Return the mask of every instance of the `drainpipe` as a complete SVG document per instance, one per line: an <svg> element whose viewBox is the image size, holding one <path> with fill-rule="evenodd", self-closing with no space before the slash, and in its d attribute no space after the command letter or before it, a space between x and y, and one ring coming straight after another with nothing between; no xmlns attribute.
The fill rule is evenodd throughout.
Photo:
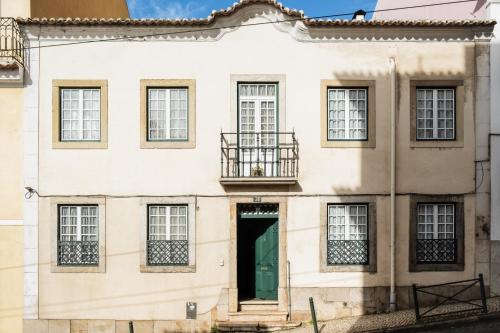
<svg viewBox="0 0 500 333"><path fill-rule="evenodd" d="M396 252L395 245L395 200L396 178L396 64L394 58L390 58L389 61L390 83L390 92L391 96L390 111L391 119L390 164L390 292L389 309L391 312L396 310L395 270L395 256Z"/></svg>

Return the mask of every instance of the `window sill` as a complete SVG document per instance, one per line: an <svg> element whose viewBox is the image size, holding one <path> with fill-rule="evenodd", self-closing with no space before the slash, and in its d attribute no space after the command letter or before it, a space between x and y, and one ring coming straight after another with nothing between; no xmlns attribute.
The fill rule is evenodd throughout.
<svg viewBox="0 0 500 333"><path fill-rule="evenodd" d="M325 141L323 140L321 144L322 149L323 148L376 148L376 144L374 140L361 141L349 140L329 141Z"/></svg>
<svg viewBox="0 0 500 333"><path fill-rule="evenodd" d="M410 147L413 148L463 148L464 146L464 142L462 141L443 141L435 140L423 141L425 140L420 141L416 141L412 140L411 142L410 140Z"/></svg>
<svg viewBox="0 0 500 333"><path fill-rule="evenodd" d="M410 268L409 272L433 272L454 271L464 271L464 264L413 264Z"/></svg>
<svg viewBox="0 0 500 333"><path fill-rule="evenodd" d="M193 149L197 146L193 140L189 141L149 141L143 140L140 145L141 150L142 149Z"/></svg>
<svg viewBox="0 0 500 333"><path fill-rule="evenodd" d="M322 265L320 272L324 273L331 272L361 272L376 273L376 267L373 265Z"/></svg>
<svg viewBox="0 0 500 333"><path fill-rule="evenodd" d="M51 272L54 273L105 273L105 268L104 264L99 264L99 266L62 266L55 264L51 266Z"/></svg>
<svg viewBox="0 0 500 333"><path fill-rule="evenodd" d="M194 265L182 266L155 266L141 265L140 268L140 272L143 273L195 273L196 271L196 266Z"/></svg>
<svg viewBox="0 0 500 333"><path fill-rule="evenodd" d="M108 148L107 141L88 141L90 142L82 141L69 141L65 142L61 141L57 141L52 143L52 148L55 149L106 149Z"/></svg>

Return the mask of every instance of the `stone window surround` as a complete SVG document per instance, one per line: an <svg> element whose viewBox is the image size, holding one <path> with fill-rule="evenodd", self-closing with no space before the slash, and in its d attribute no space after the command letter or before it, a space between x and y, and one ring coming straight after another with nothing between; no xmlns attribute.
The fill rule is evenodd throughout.
<svg viewBox="0 0 500 333"><path fill-rule="evenodd" d="M464 271L464 199L463 195L412 195L410 199L410 227L409 250L409 272L442 271ZM417 220L417 203L455 203L455 231L457 242L456 263L450 264L417 264L416 259Z"/></svg>
<svg viewBox="0 0 500 333"><path fill-rule="evenodd" d="M370 80L334 79L336 80L321 80L320 87L320 125L321 147L324 148L376 148L376 80ZM367 88L368 92L367 97L367 139L363 140L328 140L328 97L327 93L329 88Z"/></svg>
<svg viewBox="0 0 500 333"><path fill-rule="evenodd" d="M52 197L50 203L50 215L51 237L51 273L105 273L106 263L106 253L105 248L106 234L105 230L106 224L106 211L105 198L101 197ZM58 251L57 247L58 239L59 213L57 208L61 205L98 205L99 213L98 230L99 252L99 262L98 266L58 266Z"/></svg>
<svg viewBox="0 0 500 333"><path fill-rule="evenodd" d="M377 267L377 200L375 196L366 195L368 196L334 196L321 198L320 205L320 240L319 244L320 248L320 272L362 272L377 273ZM328 204L364 204L368 205L368 217L369 261L369 265L327 265L327 244L328 222Z"/></svg>
<svg viewBox="0 0 500 333"><path fill-rule="evenodd" d="M140 273L196 273L196 197L158 197L156 198L141 198L139 207L140 211L139 226L140 230L139 234L140 238L140 246L139 250L140 256ZM156 205L154 204L163 205L188 204L188 235L189 257L189 264L185 266L174 265L170 266L149 266L147 263L147 242L148 220L148 205Z"/></svg>
<svg viewBox="0 0 500 333"><path fill-rule="evenodd" d="M464 111L465 97L464 80L456 79L434 79L430 77L423 79L418 79L410 78L409 82L410 102L410 147L415 148L439 148L443 147L448 148L460 148L464 147ZM455 89L455 140L441 140L437 139L429 140L417 140L416 135L416 89L421 87L436 88L442 87Z"/></svg>
<svg viewBox="0 0 500 333"><path fill-rule="evenodd" d="M52 80L52 148L57 149L106 149L108 146L108 84L107 80ZM60 121L61 117L60 90L63 88L100 88L100 141L61 141L60 136L61 126Z"/></svg>
<svg viewBox="0 0 500 333"><path fill-rule="evenodd" d="M196 147L196 81L193 79L140 79L140 149L192 149ZM148 120L147 113L147 88L175 88L177 87L188 88L188 136L187 140L177 141L173 140L157 141L147 141L147 124Z"/></svg>

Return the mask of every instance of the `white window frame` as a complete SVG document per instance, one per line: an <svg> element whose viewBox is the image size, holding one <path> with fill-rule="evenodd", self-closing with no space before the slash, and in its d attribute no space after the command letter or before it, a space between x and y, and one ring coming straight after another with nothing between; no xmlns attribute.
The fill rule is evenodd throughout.
<svg viewBox="0 0 500 333"><path fill-rule="evenodd" d="M58 235L59 241L65 242L78 241L82 241L82 212L81 214L82 208L92 207L96 209L95 220L95 224L94 226L96 231L95 234L84 234L96 238L88 241L99 241L99 209L98 205L59 205L59 216L58 227L59 233ZM76 234L63 234L63 226L62 222L63 214L63 208L68 208L69 212L73 207L77 209L76 222ZM62 240L63 236L76 236L76 240ZM71 219L71 215L68 215L67 218ZM70 225L63 225L66 226Z"/></svg>
<svg viewBox="0 0 500 333"><path fill-rule="evenodd" d="M436 141L451 141L456 140L456 88L450 87L416 87L416 114L415 112L416 119L416 139L419 141L427 141L431 140ZM427 91L432 90L432 119L433 123L432 128L433 134L431 138L419 135L419 130L423 130L425 131L429 129L426 125L423 128L419 127L419 120L423 120L425 123L428 118L425 115L427 108L424 104L424 118L419 118L419 110L418 103L419 99L418 96L420 91ZM446 114L446 101L449 100L446 96L448 90L452 92L452 128L444 127L439 127L439 120L443 118L439 118L438 113L439 113L438 106L439 99L438 98L438 93L440 90L444 91L445 98L443 103L445 108L444 111ZM446 137L440 138L438 134L439 130L444 130L446 136L446 131L451 129L454 135L450 138ZM445 124L448 118L444 117ZM428 99L424 99L425 102Z"/></svg>
<svg viewBox="0 0 500 333"><path fill-rule="evenodd" d="M368 94L368 87L352 87L348 88L340 87L327 87L327 141L368 141ZM330 117L330 113L333 111L330 107L330 102L341 101L336 99L330 98L330 92L334 91L344 91L344 130L344 138L335 138L330 136L330 130L338 130L342 128L334 128L330 127L330 121L335 119ZM350 125L351 118L350 117L350 91L364 91L365 95L364 99L356 98L356 101L364 101L365 106L364 110L365 114L364 118L356 118L356 121L363 120L365 124L364 129L364 136L355 138L350 136L350 130L356 130L358 131L364 128L355 127L351 128ZM359 113L359 108L355 110Z"/></svg>
<svg viewBox="0 0 500 333"><path fill-rule="evenodd" d="M184 240L189 241L189 208L187 204L152 204L148 206L148 216L147 220L148 230L148 240ZM172 227L172 208L177 208L178 210L181 208L185 209L184 221L185 225L185 231L184 235L178 232L176 236L182 236L185 238L180 238L172 239L171 229ZM164 216L165 218L165 233L166 234L162 235L158 233L154 234L151 233L151 220L153 216L159 217ZM152 214L152 208L165 208L165 215L160 215L159 213L155 215ZM178 220L177 225L179 229L181 226ZM183 215L177 214L177 219ZM161 224L157 223L157 227L159 228ZM159 238L152 238L152 236L157 237L161 237ZM163 235L165 239L160 239Z"/></svg>
<svg viewBox="0 0 500 333"><path fill-rule="evenodd" d="M77 141L92 142L101 141L101 111L101 87L78 87L74 88L70 87L60 87L60 132L59 134L61 142L73 142ZM75 110L70 106L69 110L65 108L65 100L64 96L66 91L71 95L73 91L78 91L78 108ZM90 91L92 96L90 103L97 103L97 109L92 105L91 109L84 109L84 91ZM85 111L92 113L97 111L98 115L98 118L84 118ZM70 128L73 121L78 121L78 128L74 129ZM90 129L84 129L84 121L90 121ZM84 138L84 131L90 131L90 138ZM71 113L75 111L78 112L76 120L72 118ZM64 132L69 130L70 136L69 138L64 138ZM65 128L64 125L65 121L69 121L70 125L69 129ZM78 137L73 139L70 135L74 132L78 133ZM70 112L70 118L64 118L65 112ZM92 138L92 132L97 131L97 138ZM94 92L97 92L98 99L94 101ZM92 122L98 122L95 129ZM72 102L72 98L70 97L70 103Z"/></svg>
<svg viewBox="0 0 500 333"><path fill-rule="evenodd" d="M147 120L147 141L154 142L177 141L189 141L189 87L162 87L152 86L146 88L147 96L146 118ZM172 103L171 94L173 90L178 91L185 91L185 110L181 110L180 106L178 111L185 111L185 117L177 119L179 120L185 119L185 128L172 128L171 120L172 118ZM152 101L158 102L156 103L163 101L165 105L165 109L161 111L159 107L155 110L151 110ZM162 128L165 132L165 138L152 138L152 130L160 131ZM172 130L184 130L186 137L172 138ZM158 97L153 101L152 98L151 93L154 91L158 92L163 91L166 97L162 100ZM162 125L165 127L160 127L159 111L160 111L165 113L165 118ZM155 120L151 118L151 111L157 111L157 116ZM157 121L157 127L152 129L151 122L153 121Z"/></svg>
<svg viewBox="0 0 500 333"><path fill-rule="evenodd" d="M358 203L354 203L350 204L327 204L327 240L369 240L368 219L369 218L368 209L369 209L368 204ZM350 220L351 220L350 209L352 207L357 207L356 221L357 221L356 225L359 226L359 217L364 217L365 222L364 223L365 232L363 233L359 232L359 228L358 227L355 233L356 235L355 239L351 239L351 234L350 229L351 225ZM338 216L340 215L332 216L331 213L331 208L336 209L344 207L344 216ZM344 226L344 231L343 235L340 233L330 232L336 226ZM334 222L336 218L343 218L343 224L335 224ZM359 214L359 208L364 206L365 214ZM343 236L339 239L334 237L337 235Z"/></svg>
<svg viewBox="0 0 500 333"><path fill-rule="evenodd" d="M452 203L417 203L417 239L456 239L455 231L456 233L456 206ZM448 207L452 206L452 214L451 212L452 220L451 225L452 227L452 232L446 231L446 226L451 224L446 222L446 217L451 215L446 212ZM420 207L426 207L423 209L427 210L427 207L432 207L432 214L420 214ZM424 216L424 220L428 216L432 216L432 220L431 223L427 223L427 221L421 222L420 220L420 216ZM439 206L444 207L444 215L439 213ZM439 223L439 215L444 216L444 223ZM427 235L432 233L432 238L420 237L423 235ZM432 232L428 232L427 227L428 225L432 225ZM440 225L444 225L444 231L440 232L439 227ZM419 226L424 225L424 231L419 231ZM451 234L452 236L451 238L445 236ZM445 237L439 237L444 234Z"/></svg>

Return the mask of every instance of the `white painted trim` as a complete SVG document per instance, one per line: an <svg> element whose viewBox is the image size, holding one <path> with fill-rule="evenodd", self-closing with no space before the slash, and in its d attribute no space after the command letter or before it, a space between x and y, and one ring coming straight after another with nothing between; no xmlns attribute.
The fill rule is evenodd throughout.
<svg viewBox="0 0 500 333"><path fill-rule="evenodd" d="M23 220L0 220L0 226L19 226L23 225Z"/></svg>

